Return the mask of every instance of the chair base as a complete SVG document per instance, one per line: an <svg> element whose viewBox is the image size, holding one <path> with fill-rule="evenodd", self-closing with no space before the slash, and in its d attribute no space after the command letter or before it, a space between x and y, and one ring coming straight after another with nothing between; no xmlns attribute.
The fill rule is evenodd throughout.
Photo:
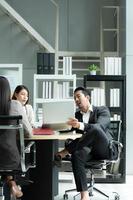
<svg viewBox="0 0 133 200"><path fill-rule="evenodd" d="M108 198L109 200L109 195L106 194L100 190L95 187L93 187L89 185L88 189L89 195L89 196L93 196L94 195L93 192L95 191ZM76 191L76 189L69 189L71 190L66 190L64 196L62 197L65 199L63 200L68 199L68 194L67 193ZM81 193L76 193L78 194L74 195L74 200L75 200L75 198Z"/></svg>
<svg viewBox="0 0 133 200"><path fill-rule="evenodd" d="M93 192L95 191L109 199L109 195L106 194L100 190L95 187L93 187L89 185L88 189L89 195L90 197L94 195ZM77 190L75 189L69 189L71 190L66 190L64 196L63 194L63 199L66 200L68 199L68 194L69 192L73 192ZM120 200L120 197L118 193L114 192L114 200ZM80 196L80 193L76 193L78 194L74 195L73 199L74 197L74 200L76 200L76 198L79 194Z"/></svg>
<svg viewBox="0 0 133 200"><path fill-rule="evenodd" d="M95 183L94 172L94 170L90 169L91 173L90 175L91 175L90 179L90 183L88 187L89 196L91 196L89 197L93 196L93 192L95 191L100 194L109 199L109 195L106 194L100 190L95 187L94 188ZM71 192L76 191L76 188L72 189L70 189L65 191L65 193L63 197L64 197L64 200L68 199L68 194L67 193ZM115 193L114 200L119 200L120 198L119 194L115 192L113 193ZM76 193L78 194L74 195L74 200L76 199L76 197L81 193Z"/></svg>
<svg viewBox="0 0 133 200"><path fill-rule="evenodd" d="M89 186L88 188L88 192L90 197L94 196L93 192L95 191L100 194L104 196L109 199L109 195L106 194L100 190L95 187ZM73 196L75 197L73 197L74 199L75 200L76 198L80 193L77 194Z"/></svg>
<svg viewBox="0 0 133 200"><path fill-rule="evenodd" d="M93 196L93 192L95 191L104 196L108 198L109 200L109 195L106 194L100 190L95 187L93 187L89 186L88 188L89 196Z"/></svg>

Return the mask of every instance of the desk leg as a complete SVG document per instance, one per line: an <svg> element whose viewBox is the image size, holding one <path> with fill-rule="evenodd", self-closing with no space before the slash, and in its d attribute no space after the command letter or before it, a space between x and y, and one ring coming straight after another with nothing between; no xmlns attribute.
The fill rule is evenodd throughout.
<svg viewBox="0 0 133 200"><path fill-rule="evenodd" d="M33 181L34 183L27 186L23 187L24 196L23 196L22 200L53 200L55 195L59 194L58 193L58 171L57 167L53 166L53 161L54 153L57 152L58 148L58 141L56 140L38 140L40 141L36 141L36 168L34 169L30 169L29 174L29 179Z"/></svg>

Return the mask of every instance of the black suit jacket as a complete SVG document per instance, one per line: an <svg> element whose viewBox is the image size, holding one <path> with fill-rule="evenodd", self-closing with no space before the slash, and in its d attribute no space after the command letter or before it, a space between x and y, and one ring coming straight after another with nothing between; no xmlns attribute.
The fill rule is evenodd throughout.
<svg viewBox="0 0 133 200"><path fill-rule="evenodd" d="M84 134L88 132L88 131L96 126L100 126L106 134L110 140L111 138L112 140L112 135L111 131L109 127L110 127L110 114L109 109L105 106L101 106L99 107L93 106L93 112L90 113L90 117L88 123L84 123L85 128L84 131L82 131L78 129L76 129L76 132ZM82 115L80 111L78 111L75 113L75 117L79 120L77 121L83 122L83 120Z"/></svg>

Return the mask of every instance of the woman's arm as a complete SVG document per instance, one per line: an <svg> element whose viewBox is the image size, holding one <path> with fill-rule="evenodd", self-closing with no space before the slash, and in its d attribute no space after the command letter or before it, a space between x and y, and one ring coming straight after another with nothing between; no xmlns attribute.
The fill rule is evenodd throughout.
<svg viewBox="0 0 133 200"><path fill-rule="evenodd" d="M28 117L28 120L31 126L34 127L35 123L34 111L33 110L32 106L30 104L26 104L25 106L26 110L26 113Z"/></svg>
<svg viewBox="0 0 133 200"><path fill-rule="evenodd" d="M28 120L28 116L27 118L25 111L24 113L23 107L20 102L16 100L12 100L11 103L10 114L13 115L22 115L22 123L24 127L25 138L26 137L31 137L32 135L32 127L29 122Z"/></svg>

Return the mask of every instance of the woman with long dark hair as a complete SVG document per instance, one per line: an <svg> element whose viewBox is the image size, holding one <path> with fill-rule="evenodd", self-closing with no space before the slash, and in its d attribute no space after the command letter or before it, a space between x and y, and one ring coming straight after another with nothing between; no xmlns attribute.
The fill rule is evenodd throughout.
<svg viewBox="0 0 133 200"><path fill-rule="evenodd" d="M15 89L13 94L12 99L17 100L22 104L24 112L26 113L28 120L32 127L34 127L35 122L33 109L31 105L29 103L29 92L28 88L24 85L18 85Z"/></svg>
<svg viewBox="0 0 133 200"><path fill-rule="evenodd" d="M24 128L25 133L25 137L29 137L32 136L32 126L31 126L20 102L15 100L11 100L11 95L10 86L8 81L5 77L1 76L0 77L0 115L22 115L22 121ZM10 130L10 132L6 130L0 130L0 169L6 168L7 170L14 169L18 169L20 163L20 159L19 152L17 147L16 136L17 132L14 130ZM16 182L14 181L12 176L7 176L6 179L9 186L12 194L17 198L22 196L23 194L22 192L16 184ZM0 121L1 125L2 124L4 123ZM10 123L8 122L4 122L8 124Z"/></svg>

